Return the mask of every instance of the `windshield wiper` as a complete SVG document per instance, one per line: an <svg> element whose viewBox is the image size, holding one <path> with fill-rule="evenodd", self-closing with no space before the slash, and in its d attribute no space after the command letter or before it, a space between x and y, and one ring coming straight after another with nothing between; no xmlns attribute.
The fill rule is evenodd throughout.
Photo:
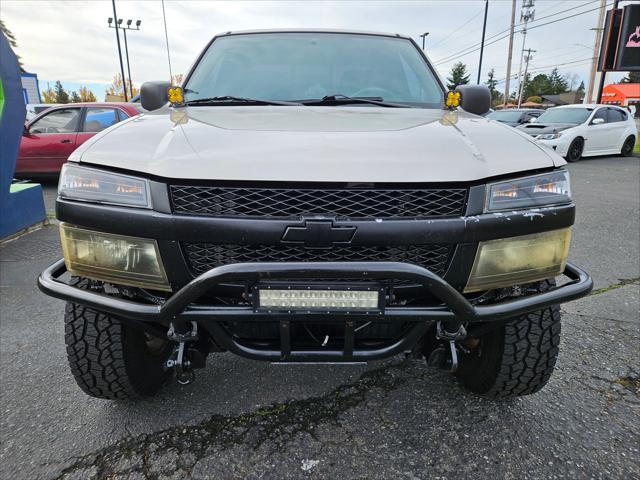
<svg viewBox="0 0 640 480"><path fill-rule="evenodd" d="M389 102L385 102L382 97L351 97L340 94L326 95L321 99L316 99L302 100L298 103L309 106L341 105L352 104L370 104L384 107L397 108L412 108L409 105Z"/></svg>
<svg viewBox="0 0 640 480"><path fill-rule="evenodd" d="M224 96L219 96L190 100L185 102L185 105L199 105L225 103L239 103L259 105L275 105L286 106L301 105L301 103L284 101L264 100L241 97L231 96L226 95Z"/></svg>

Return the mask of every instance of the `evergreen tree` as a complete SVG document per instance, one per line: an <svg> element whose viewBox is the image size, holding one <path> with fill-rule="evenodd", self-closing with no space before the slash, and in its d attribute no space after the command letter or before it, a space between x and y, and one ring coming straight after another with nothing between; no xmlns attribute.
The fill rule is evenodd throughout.
<svg viewBox="0 0 640 480"><path fill-rule="evenodd" d="M495 69L493 68L488 72L488 76L486 84L490 90L492 102L492 105L496 105L502 102L502 95L496 88L498 83L495 77Z"/></svg>
<svg viewBox="0 0 640 480"><path fill-rule="evenodd" d="M581 81L580 85L578 87L577 92L584 92L585 88L585 86L584 81Z"/></svg>
<svg viewBox="0 0 640 480"><path fill-rule="evenodd" d="M68 94L64 89L60 81L59 80L55 82L54 89L54 90L56 98L56 103L64 104L69 103L69 96Z"/></svg>
<svg viewBox="0 0 640 480"><path fill-rule="evenodd" d="M70 102L73 103L78 103L82 101L80 96L77 91L73 91L71 94L70 98Z"/></svg>
<svg viewBox="0 0 640 480"><path fill-rule="evenodd" d="M634 72L628 72L628 75L622 79L620 83L640 83L640 74L639 70Z"/></svg>
<svg viewBox="0 0 640 480"><path fill-rule="evenodd" d="M463 85L468 84L470 79L469 75L466 70L466 65L461 62L457 62L453 67L450 73L450 77L447 78L447 88L450 90L454 90L459 85Z"/></svg>
<svg viewBox="0 0 640 480"><path fill-rule="evenodd" d="M0 19L0 30L5 36L11 47L15 50L17 47L17 43L16 39L14 35L8 28L5 24L3 20ZM19 56L17 54L16 56L19 66L21 72L25 72L22 62Z"/></svg>
<svg viewBox="0 0 640 480"><path fill-rule="evenodd" d="M548 77L549 85L551 91L550 94L560 94L566 92L568 89L568 84L565 78L559 74L558 69L554 68L551 73Z"/></svg>

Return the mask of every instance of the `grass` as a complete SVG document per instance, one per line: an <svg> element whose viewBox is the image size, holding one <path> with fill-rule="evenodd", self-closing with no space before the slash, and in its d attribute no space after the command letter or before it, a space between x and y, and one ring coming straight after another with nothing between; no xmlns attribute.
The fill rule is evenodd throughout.
<svg viewBox="0 0 640 480"><path fill-rule="evenodd" d="M635 153L639 153L640 155L640 137L636 140L636 144L634 150Z"/></svg>

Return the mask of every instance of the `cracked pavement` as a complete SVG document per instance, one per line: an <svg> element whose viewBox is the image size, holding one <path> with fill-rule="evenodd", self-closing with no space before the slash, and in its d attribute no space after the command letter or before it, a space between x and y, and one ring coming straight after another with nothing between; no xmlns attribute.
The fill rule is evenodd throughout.
<svg viewBox="0 0 640 480"><path fill-rule="evenodd" d="M564 306L560 358L549 384L539 394L508 401L489 400L464 392L450 374L426 368L423 362L399 357L365 366L270 365L223 354L209 357L207 369L197 371L197 382L189 386L170 385L155 398L139 402L109 402L85 396L76 385L66 365L62 321L63 303L38 293L34 283L38 273L60 255L56 229L50 226L0 246L0 478L27 479L338 478L640 478L640 223L640 158L602 157L570 165L574 195L578 208L571 258L594 276L596 294ZM47 186L49 204L53 186Z"/></svg>

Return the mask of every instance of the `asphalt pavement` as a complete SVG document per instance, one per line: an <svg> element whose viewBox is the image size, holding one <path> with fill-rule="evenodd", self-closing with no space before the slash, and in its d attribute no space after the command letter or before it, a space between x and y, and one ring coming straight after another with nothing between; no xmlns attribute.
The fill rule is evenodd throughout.
<svg viewBox="0 0 640 480"><path fill-rule="evenodd" d="M63 302L41 295L35 286L37 273L61 256L56 227L51 225L0 246L0 479L42 479L323 478L452 478L570 478L640 479L640 158L605 157L585 160L569 166L578 211L570 259L590 271L595 281L595 294L562 307L564 314L560 356L555 372L546 388L537 394L515 400L492 401L464 392L450 374L426 368L423 362L399 357L365 366L271 365L224 354L209 357L207 368L197 372L197 382L187 386L171 385L155 398L139 402L111 402L87 397L76 385L67 367L63 334ZM55 185L45 185L47 208L52 211Z"/></svg>

